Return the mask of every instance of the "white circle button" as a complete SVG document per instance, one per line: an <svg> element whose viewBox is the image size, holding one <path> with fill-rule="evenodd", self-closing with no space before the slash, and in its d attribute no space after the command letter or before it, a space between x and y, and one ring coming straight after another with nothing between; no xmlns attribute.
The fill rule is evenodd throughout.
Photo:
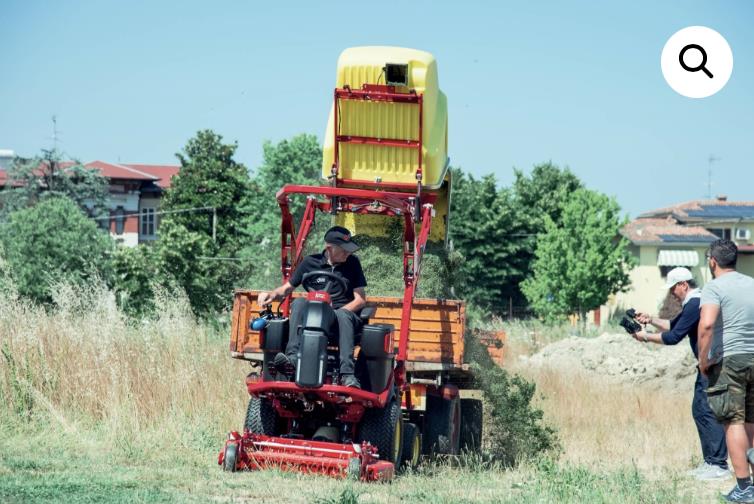
<svg viewBox="0 0 754 504"><path fill-rule="evenodd" d="M670 87L678 93L689 98L704 98L715 94L725 86L731 75L733 67L733 57L731 48L724 37L714 30L703 26L692 26L680 30L671 36L664 46L661 57L661 67L664 78Z"/></svg>

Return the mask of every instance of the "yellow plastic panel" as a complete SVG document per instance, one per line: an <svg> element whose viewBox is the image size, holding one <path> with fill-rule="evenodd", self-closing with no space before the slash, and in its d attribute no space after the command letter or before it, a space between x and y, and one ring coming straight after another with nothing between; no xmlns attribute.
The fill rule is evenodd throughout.
<svg viewBox="0 0 754 504"><path fill-rule="evenodd" d="M423 173L422 184L428 188L440 188L447 166L447 100L444 94L439 90L436 61L430 53L412 49L393 47L358 47L344 50L338 61L336 87L341 88L349 86L353 89L360 89L363 84L386 84L383 69L386 63L409 64L408 88L397 88L398 91L412 89L423 96L423 138L422 161ZM373 137L386 139L419 140L418 104L340 100L339 118L339 130L341 135ZM417 150L408 148L347 144L340 143L339 178L344 179L416 184L415 174L418 168L419 158ZM330 175L334 157L334 114L331 110L325 135L323 154L322 177L326 178Z"/></svg>

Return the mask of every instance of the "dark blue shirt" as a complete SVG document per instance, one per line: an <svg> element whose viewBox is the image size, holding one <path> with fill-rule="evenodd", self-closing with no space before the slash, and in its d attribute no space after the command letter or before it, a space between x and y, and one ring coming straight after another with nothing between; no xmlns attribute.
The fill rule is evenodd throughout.
<svg viewBox="0 0 754 504"><path fill-rule="evenodd" d="M687 335L688 335L691 348L696 358L698 358L698 326L700 318L700 297L693 297L684 305L680 314L670 321L670 331L662 332L661 335L662 340L665 345L674 345L678 343Z"/></svg>

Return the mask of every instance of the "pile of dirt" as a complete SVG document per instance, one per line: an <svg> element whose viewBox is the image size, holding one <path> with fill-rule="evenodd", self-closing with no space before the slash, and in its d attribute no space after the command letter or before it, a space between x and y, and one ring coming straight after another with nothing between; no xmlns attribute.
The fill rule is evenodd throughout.
<svg viewBox="0 0 754 504"><path fill-rule="evenodd" d="M554 369L561 371L566 370L596 375L615 383L634 384L643 384L648 383L667 390L688 390L693 384L696 374L696 362L687 340L682 340L677 346L666 346L638 342L626 334L604 334L596 338L572 337L552 343L530 357L522 357L526 365Z"/></svg>

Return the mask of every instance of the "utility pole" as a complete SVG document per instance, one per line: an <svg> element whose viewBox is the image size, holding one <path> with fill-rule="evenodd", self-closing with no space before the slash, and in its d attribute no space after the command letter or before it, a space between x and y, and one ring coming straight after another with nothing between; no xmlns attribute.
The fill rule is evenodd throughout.
<svg viewBox="0 0 754 504"><path fill-rule="evenodd" d="M713 155L715 154L710 154L708 161L708 199L712 200L712 169L713 163L714 163L722 159Z"/></svg>
<svg viewBox="0 0 754 504"><path fill-rule="evenodd" d="M216 238L217 218L217 208L213 206L212 227L212 236L213 242L216 242Z"/></svg>

